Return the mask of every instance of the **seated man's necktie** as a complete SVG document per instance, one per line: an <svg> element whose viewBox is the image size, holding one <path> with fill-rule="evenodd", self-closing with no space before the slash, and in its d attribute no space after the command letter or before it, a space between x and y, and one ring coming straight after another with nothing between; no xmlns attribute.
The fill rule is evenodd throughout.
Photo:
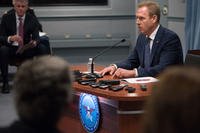
<svg viewBox="0 0 200 133"><path fill-rule="evenodd" d="M150 58L151 54L150 49L150 44L151 38L147 37L146 40L147 44L146 42L145 49L145 53L144 64L146 69L148 69L150 66Z"/></svg>
<svg viewBox="0 0 200 133"><path fill-rule="evenodd" d="M22 39L22 41L24 36L23 25L23 21L22 17L19 17L19 26L18 27L19 35ZM22 43L22 45L23 45L23 44Z"/></svg>
<svg viewBox="0 0 200 133"><path fill-rule="evenodd" d="M19 35L22 39L22 41L19 45L19 47L17 51L16 52L16 53L20 53L20 52L23 47L24 43L23 44L24 35L23 22L23 21L22 17L17 18L19 19L18 32Z"/></svg>

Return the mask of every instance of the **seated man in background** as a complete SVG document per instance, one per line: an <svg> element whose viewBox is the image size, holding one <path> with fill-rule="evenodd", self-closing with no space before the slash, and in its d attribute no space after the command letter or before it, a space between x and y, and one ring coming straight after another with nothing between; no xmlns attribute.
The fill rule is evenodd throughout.
<svg viewBox="0 0 200 133"><path fill-rule="evenodd" d="M69 105L72 98L72 74L68 64L65 60L58 57L50 56L43 56L33 60L29 60L23 63L19 68L15 76L13 88L15 96L14 98L16 110L20 120L15 121L13 124L8 127L0 128L0 133L60 133L63 127L59 126L59 123L67 110L68 110Z"/></svg>
<svg viewBox="0 0 200 133"><path fill-rule="evenodd" d="M46 50L47 50L46 53L49 54L51 53L51 47L50 49L49 39L47 35L44 35L40 36L40 42L46 46L47 47ZM25 12L30 14L33 15L33 18L34 16L37 21L37 25L38 25L39 32L43 32L43 30L42 26L39 22L34 12L34 10L28 7L27 11ZM11 13L15 12L15 9L14 8L10 10L5 13ZM12 1L12 2L14 6L14 2L15 0Z"/></svg>
<svg viewBox="0 0 200 133"><path fill-rule="evenodd" d="M163 70L167 67L171 65L183 64L183 56L181 43L179 38L176 33L163 27L159 24L160 18L160 8L158 4L152 1L144 1L138 5L138 8L136 14L136 23L141 33L138 37L136 45L133 51L132 50L127 59L121 62L112 65L103 69L100 74L104 75L108 73L114 77L119 78L141 77L144 76L151 76L155 77Z"/></svg>
<svg viewBox="0 0 200 133"><path fill-rule="evenodd" d="M48 51L46 46L40 42L38 26L38 20L32 15L26 12L28 8L28 0L13 0L14 9L15 11L5 14L3 16L1 21L0 34L2 44L0 47L0 66L3 82L2 93L9 93L8 74L8 65L10 61L17 58L23 60L32 58L35 56L43 55L48 54Z"/></svg>
<svg viewBox="0 0 200 133"><path fill-rule="evenodd" d="M143 121L143 127L140 129L143 129L143 133L199 133L200 131L199 122L200 124L200 103L199 105L200 97L200 77L199 79L200 70L199 68L185 67L175 67L167 70L162 73L159 79L160 80L156 86L152 91L152 95L147 100L147 104L144 110L145 110Z"/></svg>

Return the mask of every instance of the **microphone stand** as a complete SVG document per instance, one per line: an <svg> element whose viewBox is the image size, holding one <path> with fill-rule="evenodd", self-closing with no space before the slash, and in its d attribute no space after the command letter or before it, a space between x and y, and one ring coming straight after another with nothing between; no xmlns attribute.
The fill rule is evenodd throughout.
<svg viewBox="0 0 200 133"><path fill-rule="evenodd" d="M94 58L92 58L91 67L91 74L94 74L94 60L93 62Z"/></svg>
<svg viewBox="0 0 200 133"><path fill-rule="evenodd" d="M104 53L113 48L119 44L124 42L127 40L123 39L121 40L110 47L107 48L102 51L93 57L91 63L91 73L89 73L88 77L90 74L91 78L95 78L93 77L98 78L102 77L100 74L94 73L94 59L95 59Z"/></svg>

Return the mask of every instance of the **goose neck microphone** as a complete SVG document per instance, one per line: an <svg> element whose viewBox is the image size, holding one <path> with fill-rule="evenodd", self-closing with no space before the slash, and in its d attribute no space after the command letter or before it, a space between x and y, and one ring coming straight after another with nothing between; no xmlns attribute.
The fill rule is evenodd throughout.
<svg viewBox="0 0 200 133"><path fill-rule="evenodd" d="M96 55L91 59L91 69L90 71L93 75L94 71L94 59L95 59L103 54L108 51L115 47L121 43L125 42L127 40L125 39L121 39L123 40L118 41L120 42L114 43L115 44L103 50Z"/></svg>

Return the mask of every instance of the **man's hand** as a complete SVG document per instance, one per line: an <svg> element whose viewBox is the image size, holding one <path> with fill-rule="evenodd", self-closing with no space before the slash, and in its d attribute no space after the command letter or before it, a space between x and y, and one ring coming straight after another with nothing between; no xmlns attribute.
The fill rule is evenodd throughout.
<svg viewBox="0 0 200 133"><path fill-rule="evenodd" d="M8 41L13 42L17 42L19 44L23 44L23 40L20 36L16 35L12 35L14 36L10 36L10 40Z"/></svg>
<svg viewBox="0 0 200 133"><path fill-rule="evenodd" d="M116 70L115 66L111 66L107 67L100 71L100 74L103 76L108 73L111 75L113 75Z"/></svg>
<svg viewBox="0 0 200 133"><path fill-rule="evenodd" d="M118 68L115 72L113 76L111 77L114 78L128 78L135 77L135 70L128 70L120 68Z"/></svg>
<svg viewBox="0 0 200 133"><path fill-rule="evenodd" d="M34 40L32 40L27 44L30 45L30 48L33 48L37 46L37 42Z"/></svg>

